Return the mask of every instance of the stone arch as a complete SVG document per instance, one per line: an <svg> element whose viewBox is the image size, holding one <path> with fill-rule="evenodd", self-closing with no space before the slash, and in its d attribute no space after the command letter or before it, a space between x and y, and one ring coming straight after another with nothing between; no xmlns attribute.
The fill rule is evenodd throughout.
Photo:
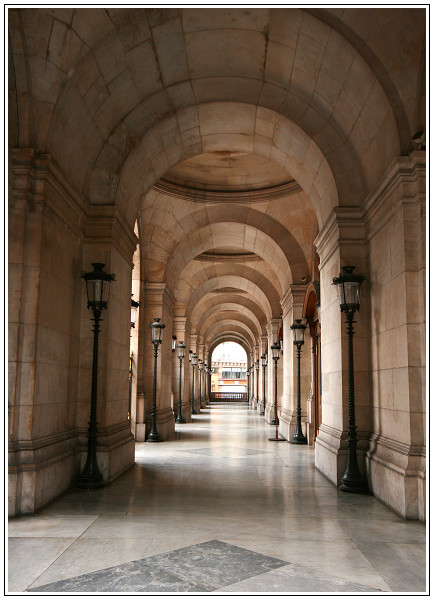
<svg viewBox="0 0 434 600"><path fill-rule="evenodd" d="M196 256L208 250L221 246L228 245L253 252L273 266L280 281L282 289L286 289L292 283L294 278L298 281L309 272L307 264L303 255L303 263L293 265L285 240L289 239L288 235L281 241L276 234L272 236L252 226L229 219L225 222L215 223L198 228L187 238L182 241L175 249L167 262L163 278L171 289L174 289L182 271Z"/></svg>
<svg viewBox="0 0 434 600"><path fill-rule="evenodd" d="M201 333L203 327L208 326L209 322L217 321L220 314L225 315L229 312L234 314L237 313L240 319L245 318L250 322L259 336L263 332L265 323L263 319L262 324L254 312L247 308L239 304L232 302L226 300L218 306L218 313L215 307L210 308L200 316L196 330Z"/></svg>
<svg viewBox="0 0 434 600"><path fill-rule="evenodd" d="M233 263L228 263L224 265L215 265L194 272L194 288L190 283L181 288L181 275L175 288L175 296L181 303L186 304L186 314L190 314L193 306L204 295L218 288L222 285L236 288L247 291L258 298L263 308L270 306L270 314L272 318L281 314L280 295L269 279L255 269L243 264ZM183 272L182 277L185 282L191 282L193 278L191 268L195 263L191 262ZM187 294L191 289L191 293L187 303ZM224 269L224 274L219 272Z"/></svg>
<svg viewBox="0 0 434 600"><path fill-rule="evenodd" d="M248 313L254 316L260 326L263 330L268 320L260 305L252 299L236 294L227 294L225 293L223 298L204 296L202 298L196 305L189 318L192 326L199 329L201 321L208 312L214 310L214 311L222 309L229 304L238 306L240 311Z"/></svg>
<svg viewBox="0 0 434 600"><path fill-rule="evenodd" d="M141 199L171 166L204 152L238 151L256 154L281 166L300 184L312 202L320 227L334 206L338 206L338 191L332 171L324 155L316 144L298 125L273 111L244 103L228 102L215 102L185 109L161 121L149 132L143 132L143 139L126 158L117 183L113 183L110 202L116 202L129 221L137 214ZM180 134L187 127L197 130L198 139L191 146L191 140ZM99 187L91 185L89 191L91 202L98 203ZM257 131L260 122L268 124L262 136ZM361 175L353 173L354 177L358 182ZM359 181L358 196L363 187ZM348 157L346 153L346 167L348 169ZM116 188L116 199L113 194Z"/></svg>
<svg viewBox="0 0 434 600"><path fill-rule="evenodd" d="M203 332L202 338L205 344L209 345L210 340L214 339L218 334L226 334L237 333L243 335L249 342L252 348L256 344L255 337L251 329L244 323L238 320L231 319L227 319L223 319L213 325L207 330Z"/></svg>
<svg viewBox="0 0 434 600"><path fill-rule="evenodd" d="M247 357L247 363L249 363L249 354L251 351L251 349L246 341L243 337L239 335L232 333L230 334L223 334L215 338L210 344L208 352L208 364L210 364L213 351L221 344L227 341L232 341L239 344L243 348L246 353Z"/></svg>
<svg viewBox="0 0 434 600"><path fill-rule="evenodd" d="M234 307L223 310L220 309L218 313L211 310L207 317L201 324L201 328L196 331L201 338L207 337L209 330L215 325L221 322L225 322L231 320L240 324L244 324L252 334L255 339L261 335L261 329L259 324L254 317L251 317L239 311L238 307L235 305Z"/></svg>

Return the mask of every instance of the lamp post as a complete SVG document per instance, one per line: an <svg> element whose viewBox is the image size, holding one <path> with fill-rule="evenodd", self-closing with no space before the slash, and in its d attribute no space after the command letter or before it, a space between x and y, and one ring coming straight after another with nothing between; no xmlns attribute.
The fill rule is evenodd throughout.
<svg viewBox="0 0 434 600"><path fill-rule="evenodd" d="M353 274L354 266L345 266L338 277L333 278L333 285L338 285L341 312L345 312L346 317L348 340L348 383L349 423L347 432L348 436L347 440L348 444L348 458L346 471L341 480L341 485L338 487L343 491L355 493L364 493L368 492L368 487L366 482L362 479L357 462L357 443L355 417L354 370L353 361L353 333L354 313L360 309L360 291L361 285L365 279L364 274L357 275Z"/></svg>
<svg viewBox="0 0 434 600"><path fill-rule="evenodd" d="M256 376L256 397L257 405L260 405L259 394L259 360L258 358L255 362Z"/></svg>
<svg viewBox="0 0 434 600"><path fill-rule="evenodd" d="M300 367L301 347L304 343L304 337L306 325L302 323L302 319L296 319L294 323L290 327L293 332L294 337L293 342L297 349L297 407L296 412L297 416L296 423L296 431L291 441L294 444L307 444L307 440L302 430L301 421L301 404L300 381Z"/></svg>
<svg viewBox="0 0 434 600"><path fill-rule="evenodd" d="M201 359L198 361L199 379L199 409L201 409L203 408L202 403L202 393L201 395L202 387L202 373L204 364L202 360Z"/></svg>
<svg viewBox="0 0 434 600"><path fill-rule="evenodd" d="M185 349L186 347L182 340L177 345L177 356L179 360L179 388L178 409L177 415L174 423L182 424L186 422L182 415L182 362L184 358L185 354Z"/></svg>
<svg viewBox="0 0 434 600"><path fill-rule="evenodd" d="M276 433L274 438L269 438L269 441L286 441L285 438L280 438L278 434L278 428L277 405L277 363L279 359L280 355L280 345L276 341L271 347L272 353L272 357L274 361L274 420L276 428Z"/></svg>
<svg viewBox="0 0 434 600"><path fill-rule="evenodd" d="M146 439L147 442L159 442L163 441L157 430L156 417L157 414L156 401L157 373L157 366L158 348L162 341L162 331L166 326L160 322L160 318L154 318L154 322L149 324L151 331L151 340L154 347L154 370L153 393L153 399L151 415L151 426L150 431Z"/></svg>
<svg viewBox="0 0 434 600"><path fill-rule="evenodd" d="M77 482L77 488L93 489L105 486L103 476L98 467L96 451L97 425L96 417L97 413L97 387L98 365L98 338L100 330L99 325L101 318L102 311L108 307L108 303L110 283L115 280L115 275L104 272L105 263L92 263L94 270L90 272L82 272L81 276L85 281L88 301L87 306L92 309L94 325L94 330L91 393L91 401L90 416L88 432L88 442L86 463L84 469Z"/></svg>
<svg viewBox="0 0 434 600"><path fill-rule="evenodd" d="M194 401L194 377L195 367L197 363L198 358L196 354L194 352L191 356L192 374L192 383L191 404L191 414L197 414L195 410Z"/></svg>
<svg viewBox="0 0 434 600"><path fill-rule="evenodd" d="M208 372L208 368L207 363L204 363L204 399L205 407L203 408L206 408L207 402L207 384Z"/></svg>
<svg viewBox="0 0 434 600"><path fill-rule="evenodd" d="M249 405L250 401L250 367L249 367L246 372L247 380L247 402Z"/></svg>
<svg viewBox="0 0 434 600"><path fill-rule="evenodd" d="M265 396L265 370L267 366L268 362L268 355L269 354L265 353L261 356L262 365L263 369L263 401L260 413L261 416L265 415L265 405L266 401Z"/></svg>

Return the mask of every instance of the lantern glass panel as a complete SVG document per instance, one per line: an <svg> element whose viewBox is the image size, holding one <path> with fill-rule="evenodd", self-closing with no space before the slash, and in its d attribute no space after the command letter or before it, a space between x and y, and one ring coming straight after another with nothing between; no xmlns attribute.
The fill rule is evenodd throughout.
<svg viewBox="0 0 434 600"><path fill-rule="evenodd" d="M262 365L263 367L267 366L267 359L265 354L264 353L261 357Z"/></svg>
<svg viewBox="0 0 434 600"><path fill-rule="evenodd" d="M273 359L279 359L280 348L279 344L276 343L271 346L272 354Z"/></svg>
<svg viewBox="0 0 434 600"><path fill-rule="evenodd" d="M131 326L134 327L135 327L136 318L137 314L137 308L136 306L132 306L131 309Z"/></svg>
<svg viewBox="0 0 434 600"><path fill-rule="evenodd" d="M196 354L192 354L191 360L191 364L196 367L197 363L198 358Z"/></svg>
<svg viewBox="0 0 434 600"><path fill-rule="evenodd" d="M162 331L165 327L164 323L160 323L160 319L159 318L155 318L153 323L149 324L151 329L151 339L153 344L158 343L159 345L162 341Z"/></svg>
<svg viewBox="0 0 434 600"><path fill-rule="evenodd" d="M185 354L185 350L186 346L183 343L183 341L180 341L177 346L177 355L179 359L184 358Z"/></svg>

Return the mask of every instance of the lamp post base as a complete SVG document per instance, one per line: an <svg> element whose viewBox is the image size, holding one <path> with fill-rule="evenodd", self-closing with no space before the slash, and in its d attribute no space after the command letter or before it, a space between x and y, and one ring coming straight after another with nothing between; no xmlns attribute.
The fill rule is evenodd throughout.
<svg viewBox="0 0 434 600"><path fill-rule="evenodd" d="M355 478L345 478L345 474L341 479L341 483L339 487L340 490L349 493L369 494L369 489L367 483L363 479Z"/></svg>
<svg viewBox="0 0 434 600"><path fill-rule="evenodd" d="M82 473L79 478L76 484L76 487L82 489L96 489L104 487L105 485L102 474L100 472L88 474Z"/></svg>
<svg viewBox="0 0 434 600"><path fill-rule="evenodd" d="M175 420L175 423L178 424L184 424L186 423L185 419L181 416L177 416Z"/></svg>
<svg viewBox="0 0 434 600"><path fill-rule="evenodd" d="M292 439L291 442L293 444L298 444L302 445L302 444L306 445L307 444L307 440L305 436L302 434L295 434Z"/></svg>
<svg viewBox="0 0 434 600"><path fill-rule="evenodd" d="M145 440L147 442L161 442L163 441L159 434L156 432L153 432L149 433Z"/></svg>
<svg viewBox="0 0 434 600"><path fill-rule="evenodd" d="M269 423L271 425L276 425L276 421L275 418L272 418Z"/></svg>
<svg viewBox="0 0 434 600"><path fill-rule="evenodd" d="M268 442L269 441L278 442L283 442L287 440L285 438L281 438L277 437L279 438L269 438Z"/></svg>

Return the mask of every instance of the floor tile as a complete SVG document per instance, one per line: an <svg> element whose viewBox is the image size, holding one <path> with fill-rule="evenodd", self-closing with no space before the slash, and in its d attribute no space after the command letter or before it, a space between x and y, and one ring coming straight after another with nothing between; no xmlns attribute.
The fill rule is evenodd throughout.
<svg viewBox="0 0 434 600"><path fill-rule="evenodd" d="M140 560L121 564L107 569L91 572L81 576L34 587L29 590L35 592L120 592L124 591L149 592L155 591L164 592L211 591L285 565L283 561L215 540L194 545Z"/></svg>
<svg viewBox="0 0 434 600"><path fill-rule="evenodd" d="M14 592L25 591L41 573L73 543L75 539L51 538L39 538L22 537L20 538L9 538L8 543L8 565L9 569L8 578L8 592Z"/></svg>

